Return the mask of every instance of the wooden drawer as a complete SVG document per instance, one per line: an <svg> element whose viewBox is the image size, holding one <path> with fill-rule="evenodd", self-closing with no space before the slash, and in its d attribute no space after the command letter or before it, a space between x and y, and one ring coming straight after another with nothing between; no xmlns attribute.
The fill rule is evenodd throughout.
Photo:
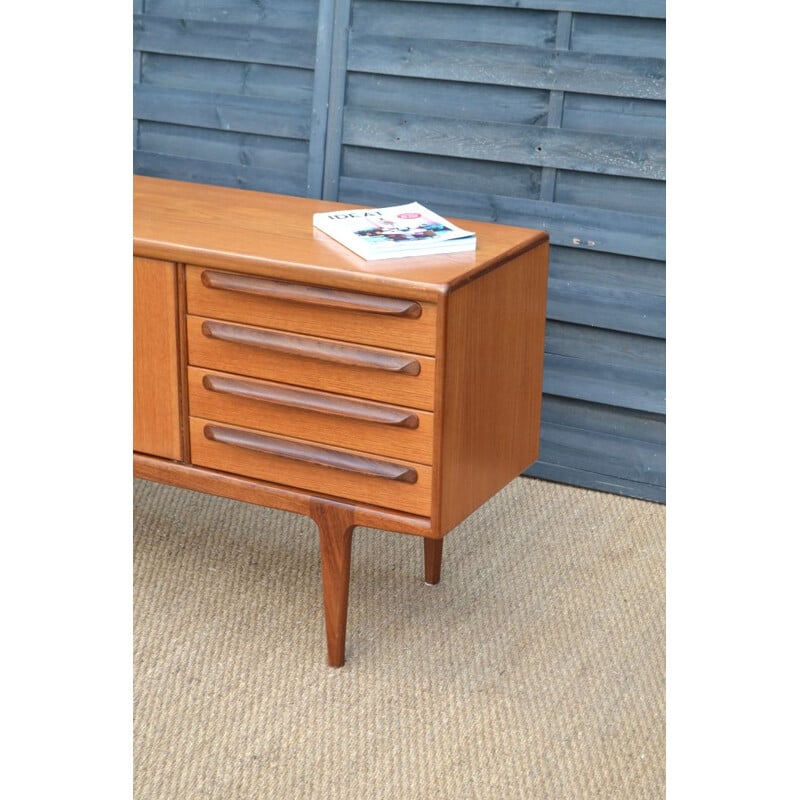
<svg viewBox="0 0 800 800"><path fill-rule="evenodd" d="M425 516L430 515L432 471L430 466L373 456L340 448L323 447L287 437L278 437L252 430L199 418L190 417L190 429L192 464L357 501Z"/></svg>
<svg viewBox="0 0 800 800"><path fill-rule="evenodd" d="M271 328L431 355L435 352L437 306L433 304L275 280L247 274L190 266L186 270L187 307L190 314L244 323Z"/></svg>
<svg viewBox="0 0 800 800"><path fill-rule="evenodd" d="M420 409L433 410L435 370L435 360L429 357L237 324L188 315L187 321L188 355L190 365L301 386Z"/></svg>
<svg viewBox="0 0 800 800"><path fill-rule="evenodd" d="M432 464L433 416L430 412L404 408L214 371L188 367L189 411L191 415L321 443L348 448L356 442L359 450L427 464Z"/></svg>

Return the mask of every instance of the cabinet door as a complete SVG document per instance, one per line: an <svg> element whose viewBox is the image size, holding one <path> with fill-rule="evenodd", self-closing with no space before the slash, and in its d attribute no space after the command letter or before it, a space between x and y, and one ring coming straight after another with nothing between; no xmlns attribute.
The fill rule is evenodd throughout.
<svg viewBox="0 0 800 800"><path fill-rule="evenodd" d="M177 267L172 263L134 257L133 262L133 440L134 451L177 460L182 458L180 413L181 407L177 297Z"/></svg>

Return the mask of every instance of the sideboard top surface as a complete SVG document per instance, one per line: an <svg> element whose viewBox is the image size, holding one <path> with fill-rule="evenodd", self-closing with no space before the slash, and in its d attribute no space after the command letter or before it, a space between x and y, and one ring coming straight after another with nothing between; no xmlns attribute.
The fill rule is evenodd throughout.
<svg viewBox="0 0 800 800"><path fill-rule="evenodd" d="M393 288L409 296L433 297L466 282L507 259L548 241L546 231L452 218L453 222L477 234L476 251L371 261L364 260L312 226L312 217L315 212L356 207L350 204L136 175L134 179L134 255L195 264L222 266L268 276L363 290Z"/></svg>

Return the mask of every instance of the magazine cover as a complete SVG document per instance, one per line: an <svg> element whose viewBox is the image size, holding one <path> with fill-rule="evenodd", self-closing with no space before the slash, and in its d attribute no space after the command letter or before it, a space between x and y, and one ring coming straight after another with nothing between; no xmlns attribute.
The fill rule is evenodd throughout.
<svg viewBox="0 0 800 800"><path fill-rule="evenodd" d="M313 215L313 225L365 259L393 258L417 255L457 252L476 249L476 238L474 233L460 228L416 202L384 208L367 208L318 213Z"/></svg>

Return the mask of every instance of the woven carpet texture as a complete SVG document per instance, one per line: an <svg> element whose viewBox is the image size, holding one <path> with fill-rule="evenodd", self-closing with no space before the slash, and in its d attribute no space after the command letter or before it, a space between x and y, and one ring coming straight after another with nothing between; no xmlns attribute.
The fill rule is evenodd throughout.
<svg viewBox="0 0 800 800"><path fill-rule="evenodd" d="M434 588L423 583L422 539L359 527L354 534L346 665L339 670L327 667L316 526L306 517L138 480L134 481L134 800L438 800L548 800L659 799L665 797L665 506L527 478L518 478L445 538L442 582Z"/></svg>

